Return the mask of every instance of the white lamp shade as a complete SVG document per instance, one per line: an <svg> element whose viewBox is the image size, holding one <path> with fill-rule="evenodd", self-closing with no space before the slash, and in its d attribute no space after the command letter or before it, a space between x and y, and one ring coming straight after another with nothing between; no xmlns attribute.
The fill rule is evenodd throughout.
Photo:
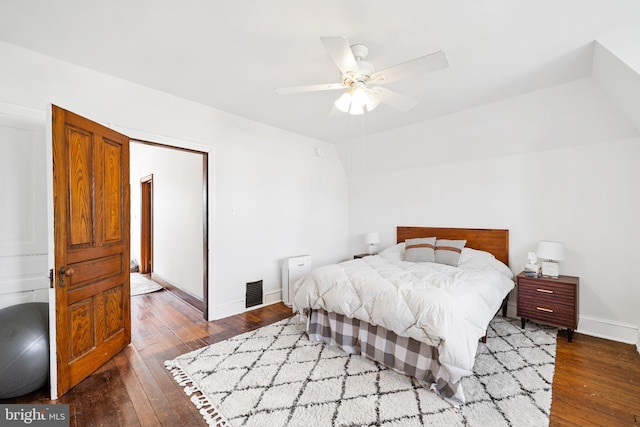
<svg viewBox="0 0 640 427"><path fill-rule="evenodd" d="M354 115L361 115L364 113L364 109L363 108L364 104L359 104L354 101L351 103L351 107L349 111L349 114Z"/></svg>
<svg viewBox="0 0 640 427"><path fill-rule="evenodd" d="M362 85L358 85L352 87L340 96L334 103L335 107L340 111L354 115L363 115L365 106L369 112L376 108L380 101L376 93L372 92Z"/></svg>
<svg viewBox="0 0 640 427"><path fill-rule="evenodd" d="M351 95L349 92L345 92L341 97L336 100L334 104L336 108L343 112L348 113L351 105Z"/></svg>
<svg viewBox="0 0 640 427"><path fill-rule="evenodd" d="M366 104L367 110L368 111L370 112L376 108L380 103L381 102L379 98L374 94L369 93L368 100Z"/></svg>
<svg viewBox="0 0 640 427"><path fill-rule="evenodd" d="M565 250L563 242L547 241L540 241L537 249L536 254L539 258L556 261L560 261L565 259Z"/></svg>
<svg viewBox="0 0 640 427"><path fill-rule="evenodd" d="M352 102L356 104L361 106L365 105L368 101L368 97L367 93L364 88L360 87L355 87L351 92L352 98Z"/></svg>
<svg viewBox="0 0 640 427"><path fill-rule="evenodd" d="M372 232L365 234L365 243L368 244L378 244L379 242L379 237L378 233Z"/></svg>

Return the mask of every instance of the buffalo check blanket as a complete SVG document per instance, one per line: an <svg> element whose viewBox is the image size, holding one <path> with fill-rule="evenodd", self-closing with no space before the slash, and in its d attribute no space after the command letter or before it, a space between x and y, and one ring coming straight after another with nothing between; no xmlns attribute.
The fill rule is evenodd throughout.
<svg viewBox="0 0 640 427"><path fill-rule="evenodd" d="M335 345L347 353L362 355L400 373L416 378L423 386L430 388L446 400L456 406L466 402L460 381L456 383L452 382L446 369L439 364L438 357L438 351L437 347L423 343L408 337L403 337L380 326L374 326L365 322L321 309L310 310L308 318L307 333L311 341L322 341L330 345Z"/></svg>

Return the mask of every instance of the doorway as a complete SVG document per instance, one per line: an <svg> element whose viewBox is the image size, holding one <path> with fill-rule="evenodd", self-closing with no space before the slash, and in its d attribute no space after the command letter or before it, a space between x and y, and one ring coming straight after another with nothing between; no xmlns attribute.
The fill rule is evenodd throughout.
<svg viewBox="0 0 640 427"><path fill-rule="evenodd" d="M131 191L131 257L139 262L140 272L146 274L174 295L198 309L207 319L208 281L208 153L141 140L131 139L131 179L133 183Z"/></svg>
<svg viewBox="0 0 640 427"><path fill-rule="evenodd" d="M47 163L52 166L47 192L49 222L47 226L49 240L52 245L48 253L51 283L48 292L50 304L50 317L56 321L51 330L50 349L51 359L50 374L51 398L55 400L127 345L131 337L130 292L130 225L137 222L130 220L130 189L139 189L138 185L130 186L130 140L127 136L53 105L50 119L52 125L47 134ZM202 231L199 245L193 253L196 258L202 253L201 277L200 284L203 293L201 311L207 320L208 252L208 156L206 152L183 150L198 153L201 164L198 190L202 215L200 225ZM154 203L155 175L149 174L153 178L144 192L148 195L149 221L148 269L155 270L155 240L153 236L155 226Z"/></svg>
<svg viewBox="0 0 640 427"><path fill-rule="evenodd" d="M141 179L140 193L141 207L140 230L140 273L145 274L151 274L153 270L152 268L153 258L153 175L149 175Z"/></svg>

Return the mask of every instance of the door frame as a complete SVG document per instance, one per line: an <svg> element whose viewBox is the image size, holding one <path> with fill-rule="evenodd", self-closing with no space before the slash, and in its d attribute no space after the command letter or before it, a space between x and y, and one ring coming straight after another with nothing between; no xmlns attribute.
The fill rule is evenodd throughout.
<svg viewBox="0 0 640 427"><path fill-rule="evenodd" d="M204 275L206 282L204 298L206 305L204 316L209 321L216 319L214 311L216 298L215 289L209 290L209 285L214 287L215 281L214 271L209 259L215 259L215 246L209 247L209 241L213 241L214 233L214 218L209 218L214 212L208 208L208 193L209 185L214 189L215 183L209 183L209 171L215 169L216 149L210 145L176 138L109 123L97 122L129 136L130 140L134 142L145 143L197 152L206 155L204 162L203 198L207 202L203 203L204 217ZM46 102L43 109L37 109L0 102L0 107L4 112L21 117L28 117L41 120L44 116L46 161L46 194L47 216L47 263L50 268L54 266L53 192L52 113L52 102ZM56 356L55 329L56 325L55 312L50 312L49 324L50 328L50 366L56 366ZM57 372L53 370L50 377L51 387L51 400L57 400ZM50 286L48 290L48 303L55 301L55 290ZM149 142L152 140L162 142Z"/></svg>
<svg viewBox="0 0 640 427"><path fill-rule="evenodd" d="M141 205L140 230L140 273L145 274L149 274L153 272L153 173L140 179Z"/></svg>
<svg viewBox="0 0 640 427"><path fill-rule="evenodd" d="M201 304L200 301L186 292L182 292L174 286L158 277L151 277L169 289L174 289L179 297L202 312L203 316L206 320L213 320L211 309L209 290L210 277L209 254L210 250L209 245L210 232L209 225L209 174L210 152L181 146L168 143L162 143L132 136L132 133L127 133L130 137L131 143L135 143L158 147L159 148L177 150L195 154L202 156L202 203L203 221L202 248L203 265L203 298Z"/></svg>

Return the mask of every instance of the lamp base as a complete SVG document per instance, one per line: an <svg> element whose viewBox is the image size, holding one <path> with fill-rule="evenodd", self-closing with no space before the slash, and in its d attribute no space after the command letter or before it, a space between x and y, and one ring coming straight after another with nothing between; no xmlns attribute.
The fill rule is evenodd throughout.
<svg viewBox="0 0 640 427"><path fill-rule="evenodd" d="M545 261L547 262L542 262L542 269L541 273L543 277L552 278L557 279L559 276L559 265L557 262L549 261Z"/></svg>

